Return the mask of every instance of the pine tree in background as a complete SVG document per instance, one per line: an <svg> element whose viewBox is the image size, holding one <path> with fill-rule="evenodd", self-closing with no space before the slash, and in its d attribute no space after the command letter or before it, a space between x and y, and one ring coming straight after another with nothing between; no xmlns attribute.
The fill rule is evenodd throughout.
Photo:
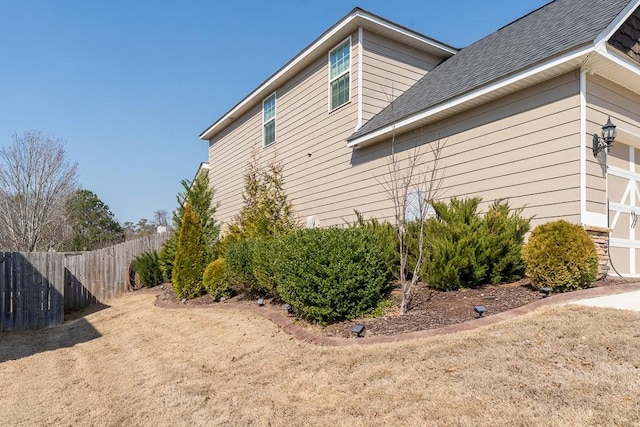
<svg viewBox="0 0 640 427"><path fill-rule="evenodd" d="M175 293L180 298L193 298L202 295L205 291L202 281L204 271L208 263L209 257L201 223L196 212L192 209L191 204L187 202L185 206L184 215L181 221L181 227L178 235L175 258L173 263L172 282Z"/></svg>
<svg viewBox="0 0 640 427"><path fill-rule="evenodd" d="M117 221L107 205L99 199L96 194L88 190L83 189L75 192L70 196L66 203L67 217L69 225L72 230L72 240L71 245L68 249L72 251L91 251L122 242L125 240L125 234L123 229Z"/></svg>
<svg viewBox="0 0 640 427"><path fill-rule="evenodd" d="M193 210L198 216L207 250L208 256L208 261L215 259L215 255L214 246L219 236L220 228L215 216L218 205L213 202L215 191L209 185L208 173L205 171L201 171L193 182L186 180L180 181L185 191L178 193L177 198L178 206L173 214L173 233L165 243L160 254L160 264L165 280L169 283L172 279L173 264L176 254L177 242L186 208L186 203L190 204Z"/></svg>

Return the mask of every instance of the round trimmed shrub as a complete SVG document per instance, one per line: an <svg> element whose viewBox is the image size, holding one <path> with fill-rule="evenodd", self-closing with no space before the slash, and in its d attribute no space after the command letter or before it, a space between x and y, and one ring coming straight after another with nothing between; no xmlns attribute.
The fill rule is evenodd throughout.
<svg viewBox="0 0 640 427"><path fill-rule="evenodd" d="M224 256L227 269L228 278L229 282L237 292L253 295L253 291L257 285L257 280L253 272L253 260L256 244L256 240L240 240L228 244L224 252Z"/></svg>
<svg viewBox="0 0 640 427"><path fill-rule="evenodd" d="M549 287L558 292L577 290L588 286L597 278L598 264L598 258L594 242L581 226L563 220L559 220L538 226L534 230L522 251L522 257L526 265L526 273L531 280L533 288Z"/></svg>
<svg viewBox="0 0 640 427"><path fill-rule="evenodd" d="M231 296L231 288L228 283L226 263L224 258L220 257L210 263L205 270L203 276L203 284L208 294L210 294L216 301L221 297L227 297Z"/></svg>
<svg viewBox="0 0 640 427"><path fill-rule="evenodd" d="M284 237L279 247L280 251L274 255L274 264L272 270L278 293L282 300L290 304L298 315L312 322L325 323L341 319L350 319L373 313L382 300L389 278L389 270L385 264L387 248L374 232L364 227L346 229L331 228L300 230Z"/></svg>

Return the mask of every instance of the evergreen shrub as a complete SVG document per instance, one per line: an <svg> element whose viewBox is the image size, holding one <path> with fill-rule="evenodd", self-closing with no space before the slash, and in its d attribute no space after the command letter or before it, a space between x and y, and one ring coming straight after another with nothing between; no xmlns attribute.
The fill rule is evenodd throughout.
<svg viewBox="0 0 640 427"><path fill-rule="evenodd" d="M256 245L256 240L239 240L227 244L224 252L224 256L227 268L227 275L229 282L233 288L239 292L244 293L252 294L252 290L257 287L257 280L253 272L253 258Z"/></svg>
<svg viewBox="0 0 640 427"><path fill-rule="evenodd" d="M397 229L391 224L385 221L381 222L375 218L365 220L361 213L356 210L355 212L357 220L354 224L350 224L350 228L358 227L362 227L374 233L383 244L385 250L384 259L385 259L384 263L392 274L397 271L400 261L399 245Z"/></svg>
<svg viewBox="0 0 640 427"><path fill-rule="evenodd" d="M160 267L158 254L155 250L148 252L144 252L134 258L131 265L143 285L147 287L153 287L163 283L163 275Z"/></svg>
<svg viewBox="0 0 640 427"><path fill-rule="evenodd" d="M205 290L202 281L203 274L208 262L209 253L204 238L202 226L197 215L189 203L187 203L182 221L182 225L179 234L172 274L172 282L176 295L180 298L192 298L197 297L203 294Z"/></svg>
<svg viewBox="0 0 640 427"><path fill-rule="evenodd" d="M280 255L283 242L283 238L265 238L254 241L253 255L252 260L252 266L253 276L255 280L252 292L261 296L278 297L276 278L276 260Z"/></svg>
<svg viewBox="0 0 640 427"><path fill-rule="evenodd" d="M228 282L226 264L224 258L220 257L208 264L203 275L203 284L208 294L212 296L216 300L222 297L229 297L233 294Z"/></svg>
<svg viewBox="0 0 640 427"><path fill-rule="evenodd" d="M283 237L278 253L273 255L273 271L278 293L284 302L289 303L300 316L312 322L325 323L345 318L349 319L369 314L375 311L381 301L389 279L389 270L385 265L385 246L370 229L360 227L343 229L334 228L301 230Z"/></svg>
<svg viewBox="0 0 640 427"><path fill-rule="evenodd" d="M506 201L498 200L490 206L486 215L481 216L477 211L482 198L472 198L461 200L454 198L448 204L441 202L434 202L433 207L437 216L426 221L424 229L425 251L421 274L422 279L428 283L430 287L440 290L455 290L465 287L472 287L488 283L492 284L520 279L524 273L524 264L521 258L521 250L525 235L530 228L530 219L521 217L522 209L517 209L512 212ZM414 225L408 229L414 234L418 228ZM412 237L410 242L415 242L418 238Z"/></svg>
<svg viewBox="0 0 640 427"><path fill-rule="evenodd" d="M596 279L598 268L598 258L594 242L580 225L572 224L563 220L559 220L541 225L534 229L527 243L522 249L522 256L526 265L526 272L535 288L549 287L558 292L570 291L587 287Z"/></svg>

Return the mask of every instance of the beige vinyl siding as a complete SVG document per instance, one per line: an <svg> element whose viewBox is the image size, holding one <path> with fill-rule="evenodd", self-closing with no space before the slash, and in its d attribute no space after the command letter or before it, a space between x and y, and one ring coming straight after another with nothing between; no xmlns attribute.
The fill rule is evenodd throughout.
<svg viewBox="0 0 640 427"><path fill-rule="evenodd" d="M363 124L387 105L392 99L396 98L437 65L441 59L407 46L402 45L374 33L364 30L363 36Z"/></svg>
<svg viewBox="0 0 640 427"><path fill-rule="evenodd" d="M572 73L528 89L407 135L398 135L395 143L400 146L409 146L439 139L446 143L442 160L445 176L442 186L443 198L480 196L484 199L483 209L496 198L509 198L512 208L526 206L525 215L536 215L534 224L560 218L580 222L579 106L578 81ZM390 149L390 143L378 144L358 150L354 154L357 171L374 159L386 156ZM375 175L380 179L385 173L384 168L379 168L361 173ZM376 213L355 206L369 217ZM374 178L369 185L381 190ZM351 179L357 181L355 172ZM359 199L353 198L354 205Z"/></svg>

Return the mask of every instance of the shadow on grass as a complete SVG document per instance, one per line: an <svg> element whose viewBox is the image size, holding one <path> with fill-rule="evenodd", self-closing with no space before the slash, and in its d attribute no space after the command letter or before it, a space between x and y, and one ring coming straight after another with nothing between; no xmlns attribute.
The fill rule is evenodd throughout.
<svg viewBox="0 0 640 427"><path fill-rule="evenodd" d="M56 328L27 331L0 332L0 363L12 360L16 360L44 352L73 347L77 344L87 342L102 336L84 316L109 308L109 305L97 304L88 308L73 312L66 315L64 324Z"/></svg>

